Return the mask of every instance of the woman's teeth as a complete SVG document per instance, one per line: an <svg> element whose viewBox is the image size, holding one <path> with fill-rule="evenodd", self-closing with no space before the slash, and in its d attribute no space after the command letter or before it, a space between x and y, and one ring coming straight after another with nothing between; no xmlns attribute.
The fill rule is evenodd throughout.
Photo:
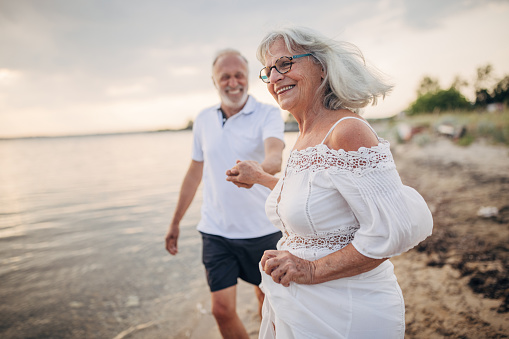
<svg viewBox="0 0 509 339"><path fill-rule="evenodd" d="M291 86L286 86L279 89L278 89L276 93L279 94L296 86L292 85L289 85Z"/></svg>

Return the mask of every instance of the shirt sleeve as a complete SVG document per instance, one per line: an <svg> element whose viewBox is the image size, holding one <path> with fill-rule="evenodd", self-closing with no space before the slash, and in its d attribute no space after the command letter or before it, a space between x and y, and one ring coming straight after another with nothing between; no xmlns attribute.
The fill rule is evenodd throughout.
<svg viewBox="0 0 509 339"><path fill-rule="evenodd" d="M391 257L407 251L431 235L433 224L432 215L425 201L417 191L410 187L403 185L395 168L387 169L374 169L368 172L359 174L348 171L343 171L339 173L329 173L331 181L347 201L359 223L360 227L354 237L352 244L360 253L368 257L379 259Z"/></svg>
<svg viewBox="0 0 509 339"><path fill-rule="evenodd" d="M265 121L263 128L262 135L263 141L270 137L274 137L284 141L284 123L279 109L275 107L271 107L267 113Z"/></svg>
<svg viewBox="0 0 509 339"><path fill-rule="evenodd" d="M204 162L204 155L202 145L202 140L200 132L200 126L199 119L196 119L192 129L193 136L192 151L192 155L191 153L192 160L200 162Z"/></svg>

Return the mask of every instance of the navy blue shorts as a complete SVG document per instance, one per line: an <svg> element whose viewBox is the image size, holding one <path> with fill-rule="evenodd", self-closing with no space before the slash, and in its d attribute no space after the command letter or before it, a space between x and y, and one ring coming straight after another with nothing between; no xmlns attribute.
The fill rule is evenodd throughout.
<svg viewBox="0 0 509 339"><path fill-rule="evenodd" d="M230 239L219 236L202 233L201 232L203 243L203 250L202 261L206 270L207 279L211 292L221 290L236 285L238 278L255 285L261 284L261 277L258 264L265 250L276 249L277 242L282 237L282 233L278 232L258 238L242 239Z"/></svg>

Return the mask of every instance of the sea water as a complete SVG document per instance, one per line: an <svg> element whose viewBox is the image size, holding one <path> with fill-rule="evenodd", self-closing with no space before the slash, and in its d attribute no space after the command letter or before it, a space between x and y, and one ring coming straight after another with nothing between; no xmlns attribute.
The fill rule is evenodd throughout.
<svg viewBox="0 0 509 339"><path fill-rule="evenodd" d="M195 315L208 294L201 258L201 239L196 229L201 201L201 187L181 224L178 256L169 256L164 247L164 237L178 198L181 183L190 162L192 135L190 131L0 140L0 338L111 338L137 327L155 326L169 338L182 337L196 319ZM286 158L296 134L287 134Z"/></svg>

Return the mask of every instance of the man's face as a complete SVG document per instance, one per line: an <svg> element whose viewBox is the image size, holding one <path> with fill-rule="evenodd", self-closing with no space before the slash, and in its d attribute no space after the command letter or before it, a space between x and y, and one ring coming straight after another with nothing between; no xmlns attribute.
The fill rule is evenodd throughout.
<svg viewBox="0 0 509 339"><path fill-rule="evenodd" d="M217 59L215 66L214 64L212 77L221 99L222 104L230 108L241 110L247 100L248 94L248 68L246 63L241 56L233 54L227 54Z"/></svg>

